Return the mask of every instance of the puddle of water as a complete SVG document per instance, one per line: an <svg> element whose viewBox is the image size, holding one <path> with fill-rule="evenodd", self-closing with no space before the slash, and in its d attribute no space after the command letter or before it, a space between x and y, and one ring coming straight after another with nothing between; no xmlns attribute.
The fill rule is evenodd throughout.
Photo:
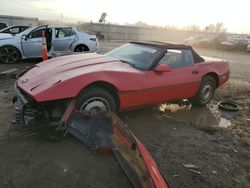
<svg viewBox="0 0 250 188"><path fill-rule="evenodd" d="M212 109L209 108L205 106L206 107L193 107L190 105L181 105L181 106L177 104L161 104L159 108L160 111L165 113L170 117L176 120L188 122L193 124L199 128L204 128L213 127L226 128L231 125L231 123L229 119L224 117L222 117L222 115L216 108Z"/></svg>

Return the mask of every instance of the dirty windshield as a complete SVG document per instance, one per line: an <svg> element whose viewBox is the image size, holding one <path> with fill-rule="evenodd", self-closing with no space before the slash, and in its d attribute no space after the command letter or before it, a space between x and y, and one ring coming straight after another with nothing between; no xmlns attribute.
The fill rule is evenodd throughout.
<svg viewBox="0 0 250 188"><path fill-rule="evenodd" d="M156 58L157 58L161 51L159 48L154 47L150 46L146 46L137 44L128 43L106 54L107 55L114 58L118 59L123 62L131 65L132 67L144 70L148 69L152 64Z"/></svg>

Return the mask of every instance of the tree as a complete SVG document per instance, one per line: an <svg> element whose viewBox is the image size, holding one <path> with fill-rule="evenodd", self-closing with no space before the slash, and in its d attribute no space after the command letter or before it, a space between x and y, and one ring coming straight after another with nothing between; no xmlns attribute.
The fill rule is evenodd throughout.
<svg viewBox="0 0 250 188"><path fill-rule="evenodd" d="M227 30L224 26L223 22L219 22L215 24L209 24L209 25L205 27L205 31L207 32L220 33L225 33Z"/></svg>
<svg viewBox="0 0 250 188"><path fill-rule="evenodd" d="M149 27L149 25L145 22L139 21L134 24L133 25L140 27Z"/></svg>
<svg viewBox="0 0 250 188"><path fill-rule="evenodd" d="M185 29L185 30L194 32L198 32L201 31L200 27L194 24L195 25L188 25Z"/></svg>
<svg viewBox="0 0 250 188"><path fill-rule="evenodd" d="M104 22L105 24L105 18L106 20L107 13L103 12L99 20L99 24L100 23Z"/></svg>

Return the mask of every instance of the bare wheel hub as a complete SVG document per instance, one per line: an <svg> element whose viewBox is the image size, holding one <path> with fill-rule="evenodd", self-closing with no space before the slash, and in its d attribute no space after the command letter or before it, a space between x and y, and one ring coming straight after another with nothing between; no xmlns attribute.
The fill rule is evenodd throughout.
<svg viewBox="0 0 250 188"><path fill-rule="evenodd" d="M99 97L93 97L85 101L82 105L80 109L80 111L85 111L91 113L89 114L94 114L102 112L109 111L110 109L110 105L106 99Z"/></svg>
<svg viewBox="0 0 250 188"><path fill-rule="evenodd" d="M205 86L204 86L201 92L202 92L202 100L205 101L209 100L212 96L213 92L213 87L209 84Z"/></svg>

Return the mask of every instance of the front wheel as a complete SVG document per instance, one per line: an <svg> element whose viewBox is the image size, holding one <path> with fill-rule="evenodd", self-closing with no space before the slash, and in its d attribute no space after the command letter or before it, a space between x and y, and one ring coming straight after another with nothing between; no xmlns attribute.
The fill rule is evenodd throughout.
<svg viewBox="0 0 250 188"><path fill-rule="evenodd" d="M16 63L21 60L21 55L19 51L14 47L10 46L4 46L0 48L0 62L3 63L7 63L9 64Z"/></svg>
<svg viewBox="0 0 250 188"><path fill-rule="evenodd" d="M213 96L216 88L216 83L215 79L211 76L206 76L202 79L200 87L195 97L192 98L191 101L194 106L204 106L209 103Z"/></svg>
<svg viewBox="0 0 250 188"><path fill-rule="evenodd" d="M76 109L78 110L87 112L91 114L95 114L108 111L113 111L115 112L117 110L115 101L112 95L106 90L102 88L98 87L90 87L80 93L76 100Z"/></svg>

